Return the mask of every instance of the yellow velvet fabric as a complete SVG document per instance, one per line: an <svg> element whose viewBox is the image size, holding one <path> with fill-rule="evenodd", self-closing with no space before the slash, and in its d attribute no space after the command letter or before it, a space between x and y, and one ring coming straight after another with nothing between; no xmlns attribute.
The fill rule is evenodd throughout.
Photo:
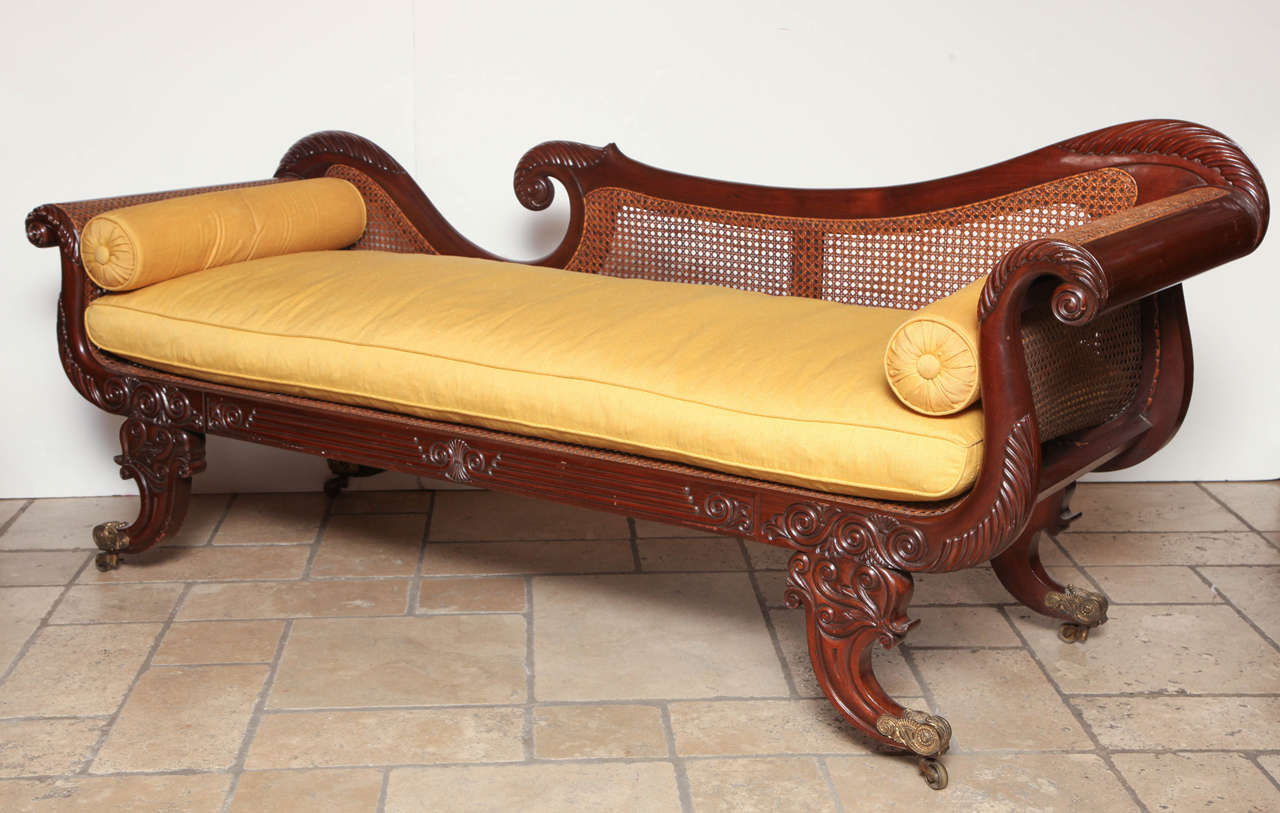
<svg viewBox="0 0 1280 813"><path fill-rule="evenodd" d="M901 312L701 286L618 278L474 259L359 251L289 254L217 268L93 301L86 314L88 333L98 346L140 362L194 377L629 452L818 489L883 498L937 500L961 493L975 480L982 448L982 419L978 409L945 418L926 418L899 405L884 381L881 356L885 341L901 320Z"/></svg>
<svg viewBox="0 0 1280 813"><path fill-rule="evenodd" d="M356 242L365 230L366 214L362 196L351 183L337 178L320 178L211 192L162 200L114 210L92 218L81 232L81 255L85 270L93 281L109 291L131 290L196 271L258 258L300 252L341 248Z"/></svg>
<svg viewBox="0 0 1280 813"><path fill-rule="evenodd" d="M925 415L942 416L958 413L978 400L980 393L978 354L979 321L977 313L979 300L986 280L985 276L966 287L915 312L901 323L890 338L884 354L884 370L889 385L903 404Z"/></svg>

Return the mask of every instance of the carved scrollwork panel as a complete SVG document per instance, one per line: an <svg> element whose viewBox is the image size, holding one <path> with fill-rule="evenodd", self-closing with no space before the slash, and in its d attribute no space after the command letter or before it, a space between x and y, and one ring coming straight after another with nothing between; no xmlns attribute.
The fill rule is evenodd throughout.
<svg viewBox="0 0 1280 813"><path fill-rule="evenodd" d="M123 479L136 479L143 492L164 492L169 490L174 479L189 478L205 469L204 444L187 431L130 417L123 424L120 432L122 453L114 458Z"/></svg>
<svg viewBox="0 0 1280 813"><path fill-rule="evenodd" d="M467 483L479 478L491 477L501 461L501 455L479 450L462 438L454 438L449 440L432 443L426 452L425 459L433 465L441 469L444 477L452 482Z"/></svg>
<svg viewBox="0 0 1280 813"><path fill-rule="evenodd" d="M739 498L715 491L699 494L691 487L685 486L684 493L695 514L708 520L715 528L731 533L750 535L754 530L756 508L754 500Z"/></svg>
<svg viewBox="0 0 1280 813"><path fill-rule="evenodd" d="M513 181L516 198L527 208L536 211L546 209L554 199L554 189L550 179L559 169L585 169L598 165L605 157L605 149L575 142L561 141L551 141L539 145L526 152L517 165Z"/></svg>
<svg viewBox="0 0 1280 813"><path fill-rule="evenodd" d="M1033 264L1045 266L1063 281L1053 292L1051 307L1055 317L1065 324L1080 325L1088 323L1104 310L1110 295L1110 285L1101 264L1089 251L1077 245L1060 240L1042 239L1023 244L1011 250L997 263L982 291L978 311L979 319L984 320L994 311L1006 287L1016 273L1026 265Z"/></svg>

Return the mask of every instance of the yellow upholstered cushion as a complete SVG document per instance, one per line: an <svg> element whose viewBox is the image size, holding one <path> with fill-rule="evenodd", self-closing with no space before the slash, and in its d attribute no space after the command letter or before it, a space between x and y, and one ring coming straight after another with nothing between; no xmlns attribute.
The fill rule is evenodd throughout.
<svg viewBox="0 0 1280 813"><path fill-rule="evenodd" d="M942 416L960 412L978 400L980 392L978 353L979 322L977 314L978 304L985 281L985 276L968 286L915 312L901 323L890 338L884 354L884 369L889 385L903 404L925 415Z"/></svg>
<svg viewBox="0 0 1280 813"><path fill-rule="evenodd" d="M130 290L196 271L258 258L300 252L341 248L356 242L364 231L366 215L362 196L350 182L334 178L319 178L189 195L114 210L92 218L81 232L81 258L86 271L93 281L109 291Z"/></svg>
<svg viewBox="0 0 1280 813"><path fill-rule="evenodd" d="M475 259L359 251L291 254L218 268L93 301L85 315L91 339L105 350L193 377L635 453L827 491L926 501L954 496L973 483L981 458L982 418L978 409L943 418L927 418L901 406L884 383L883 344L901 320L901 312L701 286L609 277Z"/></svg>

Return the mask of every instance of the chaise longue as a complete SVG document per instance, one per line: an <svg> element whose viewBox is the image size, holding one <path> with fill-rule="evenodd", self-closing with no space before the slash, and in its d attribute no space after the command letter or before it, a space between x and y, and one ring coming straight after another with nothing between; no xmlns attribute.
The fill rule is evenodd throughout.
<svg viewBox="0 0 1280 813"><path fill-rule="evenodd" d="M1148 120L1098 130L990 167L931 182L871 189L785 189L708 180L647 167L608 147L549 141L528 151L514 172L515 195L530 210L546 209L558 180L571 210L560 246L530 265L490 255L454 230L400 165L375 144L346 132L317 132L289 148L272 179L250 183L39 206L25 221L31 243L60 249L59 351L66 374L86 400L124 418L118 464L142 494L138 519L95 527L99 569L155 545L180 527L208 433L326 456L340 488L349 476L391 469L731 535L791 550L785 601L806 611L811 662L826 695L848 721L887 749L915 753L931 787L943 787L950 726L941 716L901 707L883 691L871 669L871 646L892 647L908 633L913 573L954 571L990 562L1003 585L1025 606L1060 621L1063 639L1078 642L1106 619L1107 598L1051 579L1036 552L1040 534L1066 528L1073 484L1088 471L1126 468L1150 456L1174 435L1187 409L1192 383L1191 347L1180 281L1256 249L1268 225L1268 197L1259 174L1235 143L1211 129L1178 120Z"/></svg>

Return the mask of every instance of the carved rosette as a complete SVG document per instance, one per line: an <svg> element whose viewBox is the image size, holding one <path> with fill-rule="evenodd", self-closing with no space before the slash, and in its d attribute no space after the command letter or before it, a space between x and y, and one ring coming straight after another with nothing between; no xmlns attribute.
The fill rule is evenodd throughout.
<svg viewBox="0 0 1280 813"><path fill-rule="evenodd" d="M204 445L199 438L184 430L156 424L135 418L130 418L124 422L120 432L122 453L114 458L123 479L136 479L143 492L163 492L168 491L173 480L179 478L189 478L205 469Z"/></svg>
<svg viewBox="0 0 1280 813"><path fill-rule="evenodd" d="M876 724L877 731L897 743L922 756L935 756L947 751L952 731L949 722L942 717L911 709L904 709L901 716L884 715L879 718Z"/></svg>
<svg viewBox="0 0 1280 813"><path fill-rule="evenodd" d="M480 451L461 438L433 443L426 452L426 459L432 464L441 468L446 479L459 483L467 483L477 478L491 476L501 460L501 455Z"/></svg>
<svg viewBox="0 0 1280 813"><path fill-rule="evenodd" d="M1038 265L1063 280L1053 293L1051 304L1053 314L1063 323L1076 326L1087 324L1104 310L1110 295L1110 286L1100 262L1086 249L1062 240L1042 239L1025 243L1009 251L997 264L988 278L981 295L978 312L979 320L985 320L994 310L1007 285L1025 265Z"/></svg>
<svg viewBox="0 0 1280 813"><path fill-rule="evenodd" d="M606 149L574 142L562 141L551 141L539 145L529 150L519 161L513 180L516 197L526 208L536 211L546 209L554 199L554 188L551 182L552 176L562 176L565 169L584 169L596 166L604 160Z"/></svg>
<svg viewBox="0 0 1280 813"><path fill-rule="evenodd" d="M1105 596L1070 585L1066 585L1064 592L1051 591L1045 594L1044 603L1047 608L1058 611L1062 616L1087 627L1099 626L1106 621L1109 602Z"/></svg>

